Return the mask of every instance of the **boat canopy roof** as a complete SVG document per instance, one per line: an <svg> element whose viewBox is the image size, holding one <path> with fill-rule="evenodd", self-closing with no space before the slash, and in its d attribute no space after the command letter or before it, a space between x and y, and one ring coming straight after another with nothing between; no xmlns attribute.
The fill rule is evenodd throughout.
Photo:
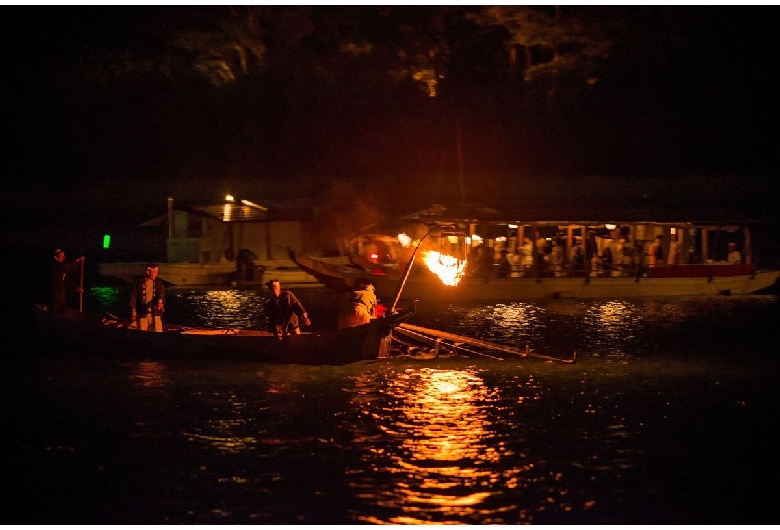
<svg viewBox="0 0 780 530"><path fill-rule="evenodd" d="M762 216L707 206L672 207L661 204L628 204L612 201L603 201L596 203L590 200L582 202L567 200L556 201L548 200L523 200L510 203L489 205L475 204L448 206L436 203L429 208L403 216L403 220L420 222L426 224L464 223L495 224L517 224L522 225L535 224L562 225L575 224L582 225L641 223L680 225L713 226L738 225L767 222Z"/></svg>

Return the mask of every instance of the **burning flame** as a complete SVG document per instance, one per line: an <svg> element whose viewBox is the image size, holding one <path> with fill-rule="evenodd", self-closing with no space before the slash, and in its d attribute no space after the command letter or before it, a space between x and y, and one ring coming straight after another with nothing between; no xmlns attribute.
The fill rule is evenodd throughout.
<svg viewBox="0 0 780 530"><path fill-rule="evenodd" d="M466 260L461 260L449 255L445 255L435 251L425 251L423 254L423 260L430 271L436 274L446 286L457 286L465 273L467 262Z"/></svg>

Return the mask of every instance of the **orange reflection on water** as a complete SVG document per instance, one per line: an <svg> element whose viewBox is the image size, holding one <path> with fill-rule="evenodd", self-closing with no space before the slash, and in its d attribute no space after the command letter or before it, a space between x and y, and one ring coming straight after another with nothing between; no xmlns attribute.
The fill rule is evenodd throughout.
<svg viewBox="0 0 780 530"><path fill-rule="evenodd" d="M492 307L492 311L491 320L492 324L501 328L513 328L529 326L533 325L538 319L538 309L532 305L527 303L499 304Z"/></svg>
<svg viewBox="0 0 780 530"><path fill-rule="evenodd" d="M446 370L426 368L407 371L394 380L388 391L390 396L399 406L390 423L387 416L376 417L379 427L398 442L398 450L376 449L375 456L384 464L376 471L396 476L394 489L379 496L377 506L400 509L401 513L382 521L372 516L362 517L361 521L370 523L387 522L395 524L427 524L431 513L436 512L436 525L451 518L453 522L464 517L487 521L502 519L498 512L510 511L516 514L517 506L506 506L487 509L484 505L489 498L500 493L512 479L507 476L506 468L494 465L498 460L514 456L502 445L485 440L495 438L494 427L488 409L498 398L474 370ZM518 470L512 470L508 475L515 476Z"/></svg>
<svg viewBox="0 0 780 530"><path fill-rule="evenodd" d="M515 302L511 303L497 303L493 305L486 305L469 308L460 318L462 324L456 332L463 335L472 336L479 339L524 348L528 342L543 331L540 316L541 311L538 306L527 303Z"/></svg>
<svg viewBox="0 0 780 530"><path fill-rule="evenodd" d="M171 381L165 376L165 365L157 362L139 362L136 366L136 371L132 376L134 380L144 387L162 387Z"/></svg>
<svg viewBox="0 0 780 530"><path fill-rule="evenodd" d="M258 442L257 438L252 436L238 437L231 434L234 430L236 430L246 422L239 420L221 420L208 423L208 428L213 434L189 432L181 433L188 441L195 442L206 445L225 453L243 454L251 448L257 446ZM234 482L240 480L234 477L230 480ZM249 481L245 477L242 481Z"/></svg>
<svg viewBox="0 0 780 530"><path fill-rule="evenodd" d="M258 438L251 434L254 428L246 426L250 423L246 416L246 400L233 393L215 393L208 398L213 401L211 413L202 426L181 434L189 441L198 444L205 445L224 453L244 454L259 444ZM220 481L241 482L248 482L248 477L232 476L219 479Z"/></svg>
<svg viewBox="0 0 780 530"><path fill-rule="evenodd" d="M228 328L237 328L241 329L250 328L257 325L258 313L263 306L263 299L260 292L255 290L226 289L191 290L187 295L196 311L197 322L205 327Z"/></svg>
<svg viewBox="0 0 780 530"><path fill-rule="evenodd" d="M618 301L609 301L595 308L601 328L602 333L619 333L626 329L628 323L630 323L630 318L632 311L630 307L627 303Z"/></svg>
<svg viewBox="0 0 780 530"><path fill-rule="evenodd" d="M191 441L211 446L223 452L240 453L257 444L257 438L250 436L235 436L235 432L246 423L244 416L245 403L235 395L230 394L225 396L226 401L223 407L227 412L222 412L226 417L209 419L204 427L197 432L181 432L182 436ZM136 366L136 373L132 376L141 386L151 388L161 388L172 383L166 375L166 364L157 362L139 362ZM232 477L232 481L240 480L240 478Z"/></svg>
<svg viewBox="0 0 780 530"><path fill-rule="evenodd" d="M411 437L404 441L404 447L411 451L414 460L431 461L446 461L480 457L492 459L495 455L479 455L479 442L490 422L485 413L475 403L485 398L479 394L486 391L481 379L467 372L459 371L426 370L407 373L407 377L420 378L415 384L414 399L408 402L402 411L405 417L405 424L410 430Z"/></svg>
<svg viewBox="0 0 780 530"><path fill-rule="evenodd" d="M589 324L586 328L585 336L588 346L594 355L599 351L609 359L622 362L630 352L632 348L631 338L633 337L635 328L642 318L640 309L628 302L620 301L609 301L601 303L595 303L588 310L585 316L585 321Z"/></svg>

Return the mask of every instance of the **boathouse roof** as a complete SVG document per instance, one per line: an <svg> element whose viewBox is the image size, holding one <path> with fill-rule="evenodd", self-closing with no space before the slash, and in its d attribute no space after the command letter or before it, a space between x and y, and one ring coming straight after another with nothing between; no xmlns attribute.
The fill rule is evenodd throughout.
<svg viewBox="0 0 780 530"><path fill-rule="evenodd" d="M281 221L291 221L312 219L317 210L316 206L307 200L294 200L274 201L262 199L251 200L245 199L237 199L231 201L227 200L218 203L177 205L176 209L197 214L227 223L243 223Z"/></svg>

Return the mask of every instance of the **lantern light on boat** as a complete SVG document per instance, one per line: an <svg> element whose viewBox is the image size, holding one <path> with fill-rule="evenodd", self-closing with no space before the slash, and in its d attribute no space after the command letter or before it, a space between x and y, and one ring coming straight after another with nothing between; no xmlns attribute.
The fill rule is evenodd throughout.
<svg viewBox="0 0 780 530"><path fill-rule="evenodd" d="M407 248L411 246L412 240L410 236L409 236L405 233L401 233L399 234L398 234L397 238L400 244L405 248Z"/></svg>
<svg viewBox="0 0 780 530"><path fill-rule="evenodd" d="M607 230L611 231L616 229L617 225L608 223L604 225Z"/></svg>

